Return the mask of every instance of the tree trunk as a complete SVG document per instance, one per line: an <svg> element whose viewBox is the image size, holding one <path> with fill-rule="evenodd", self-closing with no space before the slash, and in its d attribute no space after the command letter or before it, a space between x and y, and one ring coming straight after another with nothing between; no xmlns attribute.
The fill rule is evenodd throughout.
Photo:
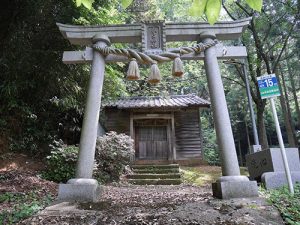
<svg viewBox="0 0 300 225"><path fill-rule="evenodd" d="M279 75L279 71L277 70L273 72L278 75L277 76L278 84L280 90L280 94L281 94L279 98L280 99L280 103L283 116L288 140L288 144L290 147L294 147L295 145L295 141L293 133L292 125L291 124L291 120L289 117L287 110L285 97L283 91L284 87L282 86L285 86L281 84L281 81ZM281 76L282 78L282 74L281 72Z"/></svg>
<svg viewBox="0 0 300 225"><path fill-rule="evenodd" d="M247 138L247 142L248 146L247 149L247 153L245 154L249 154L250 152L250 144L251 146L249 134L248 125L246 117L244 118L245 128Z"/></svg>
<svg viewBox="0 0 300 225"><path fill-rule="evenodd" d="M262 150L265 150L269 148L268 143L266 131L264 120L264 111L265 105L261 100L260 104L258 104L256 105L257 109L257 114L258 132L260 145L262 146Z"/></svg>
<svg viewBox="0 0 300 225"><path fill-rule="evenodd" d="M292 118L291 113L291 111L288 96L287 89L285 81L284 74L282 70L282 67L280 66L281 77L282 81L282 88L281 92L285 92L284 93L283 99L285 100L286 111L285 118L286 118L288 127L286 128L287 130L287 132L289 144L290 147L298 147L298 145L295 133L295 129Z"/></svg>
<svg viewBox="0 0 300 225"><path fill-rule="evenodd" d="M286 61L286 66L287 64L289 78L291 85L293 98L295 103L295 105L297 116L297 124L299 128L300 126L300 110L298 101L297 96L295 85L292 73L289 62L288 58Z"/></svg>

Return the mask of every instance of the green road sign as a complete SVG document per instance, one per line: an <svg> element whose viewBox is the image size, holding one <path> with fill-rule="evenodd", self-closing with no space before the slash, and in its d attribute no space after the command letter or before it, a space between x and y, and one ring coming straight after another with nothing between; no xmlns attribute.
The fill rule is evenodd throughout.
<svg viewBox="0 0 300 225"><path fill-rule="evenodd" d="M269 74L263 76L257 77L258 84L261 98L263 99L270 98L278 96L280 96L280 92L276 76L275 74Z"/></svg>

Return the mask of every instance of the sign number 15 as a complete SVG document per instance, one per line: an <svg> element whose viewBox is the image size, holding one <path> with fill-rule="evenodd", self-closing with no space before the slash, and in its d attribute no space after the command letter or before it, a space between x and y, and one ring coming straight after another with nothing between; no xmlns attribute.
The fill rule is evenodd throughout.
<svg viewBox="0 0 300 225"><path fill-rule="evenodd" d="M264 82L266 85L266 87L272 87L274 84L273 80L271 79L273 78L268 78L270 79L265 79Z"/></svg>

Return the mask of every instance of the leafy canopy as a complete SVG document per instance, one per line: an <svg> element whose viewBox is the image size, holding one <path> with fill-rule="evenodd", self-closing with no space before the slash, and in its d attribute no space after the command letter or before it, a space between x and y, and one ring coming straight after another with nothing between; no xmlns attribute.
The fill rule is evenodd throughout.
<svg viewBox="0 0 300 225"><path fill-rule="evenodd" d="M92 3L93 5L94 0L76 0L76 5L77 7L81 6L81 4L87 8L90 9L92 8Z"/></svg>
<svg viewBox="0 0 300 225"><path fill-rule="evenodd" d="M200 16L205 15L209 23L212 25L216 22L219 17L221 9L222 4L222 0L193 0L193 2L189 10L190 15L193 16ZM263 0L242 0L244 1L248 4L250 8L259 12L261 11ZM92 8L92 4L95 0L76 0L76 5L79 7L81 4L87 8L90 9ZM120 0L122 6L125 10L133 1L134 0Z"/></svg>

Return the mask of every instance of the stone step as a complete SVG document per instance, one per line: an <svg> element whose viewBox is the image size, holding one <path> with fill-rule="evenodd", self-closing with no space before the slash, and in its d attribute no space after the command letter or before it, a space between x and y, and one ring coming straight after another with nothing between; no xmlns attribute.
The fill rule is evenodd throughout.
<svg viewBox="0 0 300 225"><path fill-rule="evenodd" d="M134 169L168 169L179 168L179 164L172 164L156 165L150 164L147 164L143 165L132 165L131 168Z"/></svg>
<svg viewBox="0 0 300 225"><path fill-rule="evenodd" d="M132 169L134 173L139 174L168 174L179 173L179 168L175 169L177 168L167 169L153 169L149 168L151 169Z"/></svg>
<svg viewBox="0 0 300 225"><path fill-rule="evenodd" d="M180 179L181 177L179 173L171 173L167 174L137 174L127 175L127 178L130 179Z"/></svg>
<svg viewBox="0 0 300 225"><path fill-rule="evenodd" d="M130 184L139 185L177 185L181 184L181 180L179 179L129 179L127 180Z"/></svg>
<svg viewBox="0 0 300 225"><path fill-rule="evenodd" d="M135 173L131 175L127 175L127 179L128 183L134 184L137 185L176 185L181 184L181 176L179 172L179 165L177 164L138 164L131 166L132 170Z"/></svg>

